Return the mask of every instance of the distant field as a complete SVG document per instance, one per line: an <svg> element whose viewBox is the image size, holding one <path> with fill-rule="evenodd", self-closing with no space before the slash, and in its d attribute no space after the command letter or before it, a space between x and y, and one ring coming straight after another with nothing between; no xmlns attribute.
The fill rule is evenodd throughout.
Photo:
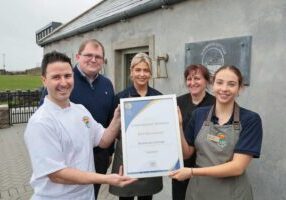
<svg viewBox="0 0 286 200"><path fill-rule="evenodd" d="M26 75L0 75L0 91L4 91L9 90L13 91L14 90L30 90L37 89L42 86L42 82L41 81L40 76Z"/></svg>

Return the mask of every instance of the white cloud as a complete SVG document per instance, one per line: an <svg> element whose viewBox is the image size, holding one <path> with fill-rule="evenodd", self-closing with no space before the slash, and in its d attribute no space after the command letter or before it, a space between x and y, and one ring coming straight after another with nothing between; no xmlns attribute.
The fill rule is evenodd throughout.
<svg viewBox="0 0 286 200"><path fill-rule="evenodd" d="M52 21L66 23L93 6L102 0L1 0L0 13L0 23L1 27L0 36L0 69L3 69L3 54L5 54L5 60L6 70L10 71L21 70L34 67L39 64L42 58L42 48L36 45L35 38L35 32Z"/></svg>

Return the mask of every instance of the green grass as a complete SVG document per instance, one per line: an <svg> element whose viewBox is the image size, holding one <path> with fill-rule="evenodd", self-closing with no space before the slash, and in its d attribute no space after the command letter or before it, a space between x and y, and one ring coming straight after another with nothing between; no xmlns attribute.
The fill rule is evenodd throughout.
<svg viewBox="0 0 286 200"><path fill-rule="evenodd" d="M42 86L42 82L41 81L40 76L36 75L0 75L0 91L4 91L8 90L12 91L19 90L32 90L40 88Z"/></svg>

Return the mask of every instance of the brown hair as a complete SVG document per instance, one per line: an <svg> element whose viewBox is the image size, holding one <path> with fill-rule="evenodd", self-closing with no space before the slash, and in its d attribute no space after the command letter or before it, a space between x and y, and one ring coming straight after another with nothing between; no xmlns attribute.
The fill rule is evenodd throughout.
<svg viewBox="0 0 286 200"><path fill-rule="evenodd" d="M186 82L188 76L189 76L190 73L195 72L195 73L200 72L203 76L205 80L209 83L210 83L210 74L208 70L204 65L200 64L192 64L188 66L187 66L184 72L184 77Z"/></svg>
<svg viewBox="0 0 286 200"><path fill-rule="evenodd" d="M231 71L237 76L238 80L239 87L242 87L243 85L243 77L239 69L236 67L232 65L227 65L225 66L220 67L214 74L213 79L214 81L216 77L216 76L218 73L219 72L223 70L227 69Z"/></svg>
<svg viewBox="0 0 286 200"><path fill-rule="evenodd" d="M81 54L82 52L85 48L87 44L91 43L94 47L98 48L99 46L102 50L103 54L103 59L105 56L105 51L103 46L102 43L95 39L87 39L89 40L84 40L86 41L82 42L78 50L78 54Z"/></svg>

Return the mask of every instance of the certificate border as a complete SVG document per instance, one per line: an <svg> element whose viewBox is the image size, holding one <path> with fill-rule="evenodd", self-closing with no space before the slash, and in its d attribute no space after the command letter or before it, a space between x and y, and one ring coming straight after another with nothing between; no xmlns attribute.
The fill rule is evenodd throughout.
<svg viewBox="0 0 286 200"><path fill-rule="evenodd" d="M143 97L138 97L124 98L120 99L121 121L121 130L123 158L123 163L124 175L126 175L135 178L157 177L158 176L168 176L169 172L173 169L166 170L152 171L144 171L136 173L128 173L127 168L127 156L126 143L125 122L125 109L124 105L129 102L136 101L140 101L164 99L172 99L173 103L173 107L175 111L177 111L177 104L176 95L172 94L173 95L162 95ZM176 133L177 142L178 156L180 167L181 168L184 166L183 161L180 132L179 123L177 112L176 112L175 117L175 121L172 123L175 123Z"/></svg>

